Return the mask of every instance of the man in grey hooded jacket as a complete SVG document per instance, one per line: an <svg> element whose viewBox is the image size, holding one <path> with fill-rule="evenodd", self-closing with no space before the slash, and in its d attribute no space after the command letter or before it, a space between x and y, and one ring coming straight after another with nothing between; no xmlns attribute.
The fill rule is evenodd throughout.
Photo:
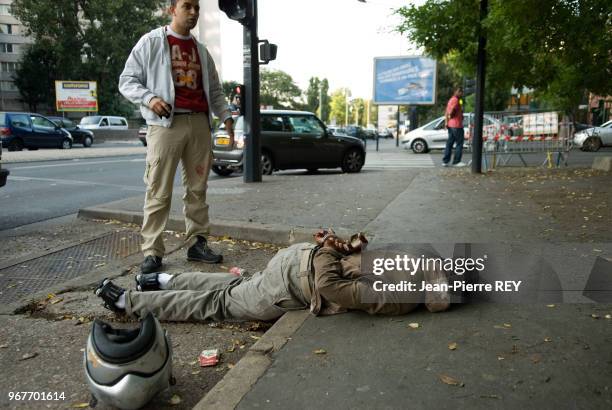
<svg viewBox="0 0 612 410"><path fill-rule="evenodd" d="M140 268L143 273L160 271L165 250L162 236L170 210L174 177L178 163L182 163L182 177L185 193L183 197L187 239L190 244L187 254L188 259L208 263L219 263L223 258L208 247L206 239L209 229L208 206L206 202L207 182L212 163L211 126L213 113L223 120L233 145L233 121L218 76L214 62L205 46L195 40L190 33L197 23L199 15L199 0L172 0L168 11L172 18L171 24L154 30L144 35L135 46L127 60L119 81L119 90L130 101L139 105L143 117L148 124L147 139L147 154L144 181L147 187L142 228L144 260Z"/></svg>

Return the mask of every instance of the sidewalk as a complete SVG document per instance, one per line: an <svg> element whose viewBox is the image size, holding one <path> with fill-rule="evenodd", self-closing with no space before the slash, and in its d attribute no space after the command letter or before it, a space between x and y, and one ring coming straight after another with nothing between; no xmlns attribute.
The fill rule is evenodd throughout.
<svg viewBox="0 0 612 410"><path fill-rule="evenodd" d="M517 305L484 304L459 306L443 314L430 314L422 309L401 318L376 317L355 313L326 317L286 315L289 327L278 321L273 338L252 351L202 400L197 408L402 408L610 408L612 404L612 321L603 318L612 312L612 305L597 304ZM240 178L211 181L208 192L213 234L284 244L307 240L314 229L331 226L345 233L362 230L368 233L373 248L394 244L419 243L511 243L608 242L612 239L612 174L585 170L504 169L487 176L472 176L467 169L368 170L352 175L329 172L309 175L299 172L265 177L261 184L244 184ZM81 211L82 216L119 219L128 222L140 222L143 197L140 196ZM182 229L181 192L174 193L169 229ZM579 286L569 274L561 282ZM409 328L408 323L419 323L418 329ZM455 351L448 348L452 342L457 344ZM313 353L324 348L325 354Z"/></svg>

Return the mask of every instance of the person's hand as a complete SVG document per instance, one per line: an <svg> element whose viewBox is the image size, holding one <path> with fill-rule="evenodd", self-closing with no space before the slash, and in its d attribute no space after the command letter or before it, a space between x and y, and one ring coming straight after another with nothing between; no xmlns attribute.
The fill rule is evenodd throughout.
<svg viewBox="0 0 612 410"><path fill-rule="evenodd" d="M149 108L159 116L169 118L171 114L172 110L171 105L167 103L162 99L158 97L154 97L149 103Z"/></svg>
<svg viewBox="0 0 612 410"><path fill-rule="evenodd" d="M229 118L225 120L225 128L228 135L230 139L230 147L233 147L234 143L234 130L233 126L234 122L232 118Z"/></svg>

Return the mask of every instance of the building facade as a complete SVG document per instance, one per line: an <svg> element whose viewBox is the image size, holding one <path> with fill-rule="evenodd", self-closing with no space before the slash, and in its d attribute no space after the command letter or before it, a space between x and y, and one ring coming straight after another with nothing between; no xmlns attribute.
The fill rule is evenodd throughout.
<svg viewBox="0 0 612 410"><path fill-rule="evenodd" d="M0 111L20 111L27 110L27 105L23 104L18 90L14 82L13 77L19 65L19 63L27 45L32 43L31 39L25 35L25 27L15 18L10 14L10 6L13 0L0 0Z"/></svg>

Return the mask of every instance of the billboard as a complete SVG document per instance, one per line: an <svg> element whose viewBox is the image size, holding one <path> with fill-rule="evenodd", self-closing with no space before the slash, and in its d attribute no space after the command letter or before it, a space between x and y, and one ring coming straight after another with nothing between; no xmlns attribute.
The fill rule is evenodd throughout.
<svg viewBox="0 0 612 410"><path fill-rule="evenodd" d="M374 59L374 103L384 105L435 105L437 64L435 60L421 56L401 56L399 57L379 57Z"/></svg>
<svg viewBox="0 0 612 410"><path fill-rule="evenodd" d="M56 99L56 109L58 112L62 111L85 112L98 112L97 89L97 83L90 81L55 81Z"/></svg>

